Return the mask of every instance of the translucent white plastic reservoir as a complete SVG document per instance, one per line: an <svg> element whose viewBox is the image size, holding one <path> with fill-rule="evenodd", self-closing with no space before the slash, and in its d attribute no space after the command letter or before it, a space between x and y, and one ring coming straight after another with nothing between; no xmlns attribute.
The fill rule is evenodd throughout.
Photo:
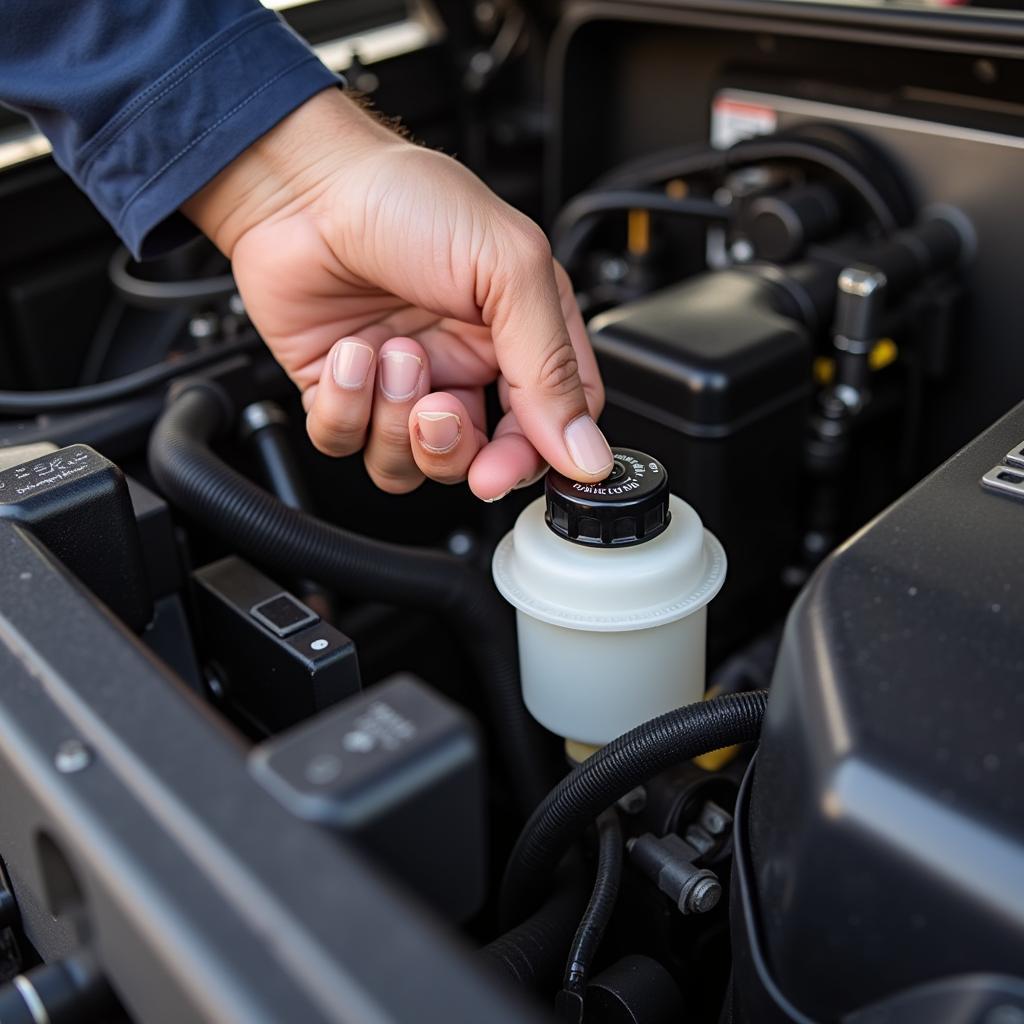
<svg viewBox="0 0 1024 1024"><path fill-rule="evenodd" d="M516 608L523 694L528 711L550 731L579 743L601 746L643 721L703 698L705 683L706 606L722 586L726 572L726 554L691 506L676 496L651 491L663 466L641 453L616 448L618 486L588 488L559 477L549 482L547 495L528 506L494 553L493 574L499 591ZM629 536L630 525L658 520L657 503L670 514L651 536ZM578 500L579 508L570 508L570 530L565 530L563 499ZM587 530L588 539L573 541L565 534ZM548 523L555 516L560 533Z"/></svg>

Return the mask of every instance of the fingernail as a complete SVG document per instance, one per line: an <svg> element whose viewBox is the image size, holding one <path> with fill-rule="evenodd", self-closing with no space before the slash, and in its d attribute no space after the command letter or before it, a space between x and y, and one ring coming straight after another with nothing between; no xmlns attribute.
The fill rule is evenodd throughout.
<svg viewBox="0 0 1024 1024"><path fill-rule="evenodd" d="M609 445L594 420L584 413L569 423L564 432L565 440L570 456L579 469L588 474L595 475L607 472L612 468L613 458Z"/></svg>
<svg viewBox="0 0 1024 1024"><path fill-rule="evenodd" d="M486 503L494 503L499 501L506 497L510 493L512 489L510 489L492 498L482 500Z"/></svg>
<svg viewBox="0 0 1024 1024"><path fill-rule="evenodd" d="M390 351L381 355L381 389L388 398L394 401L401 401L410 398L416 391L423 368L423 364L419 357L409 353L398 351Z"/></svg>
<svg viewBox="0 0 1024 1024"><path fill-rule="evenodd" d="M335 381L340 387L351 390L361 388L365 384L374 354L373 349L366 345L352 340L346 340L336 347L334 355L333 374Z"/></svg>
<svg viewBox="0 0 1024 1024"><path fill-rule="evenodd" d="M458 441L461 435L461 420L458 415L448 412L420 412L416 414L420 441L427 450L439 454L449 451Z"/></svg>

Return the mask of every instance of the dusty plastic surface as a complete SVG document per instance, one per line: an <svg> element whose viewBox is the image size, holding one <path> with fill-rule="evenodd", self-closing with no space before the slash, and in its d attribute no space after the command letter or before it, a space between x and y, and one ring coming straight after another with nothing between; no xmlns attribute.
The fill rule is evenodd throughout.
<svg viewBox="0 0 1024 1024"><path fill-rule="evenodd" d="M665 531L648 542L625 548L587 548L557 536L545 523L543 497L528 506L494 553L493 572L498 589L516 609L524 700L531 714L550 731L577 742L602 745L649 718L702 698L705 684L706 607L725 581L726 554L692 507L673 494L670 499L671 523Z"/></svg>

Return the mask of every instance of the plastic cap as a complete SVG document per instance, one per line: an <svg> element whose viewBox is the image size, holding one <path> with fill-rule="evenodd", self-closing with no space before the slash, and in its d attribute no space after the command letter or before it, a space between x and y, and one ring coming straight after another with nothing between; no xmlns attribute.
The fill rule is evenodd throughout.
<svg viewBox="0 0 1024 1024"><path fill-rule="evenodd" d="M607 478L596 484L579 483L551 470L546 477L546 523L556 535L575 543L596 547L619 547L642 543L662 533L670 522L668 476L663 466L655 459L641 452L624 448L613 448L614 466Z"/></svg>

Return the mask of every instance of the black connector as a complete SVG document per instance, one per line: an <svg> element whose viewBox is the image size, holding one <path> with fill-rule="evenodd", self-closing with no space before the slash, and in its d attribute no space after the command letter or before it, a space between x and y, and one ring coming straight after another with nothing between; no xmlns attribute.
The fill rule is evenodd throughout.
<svg viewBox="0 0 1024 1024"><path fill-rule="evenodd" d="M697 866L694 862L699 856L699 852L674 833L659 838L650 833L628 840L627 847L631 861L656 884L661 892L668 896L683 914L707 913L717 905L722 893L722 886L714 872Z"/></svg>
<svg viewBox="0 0 1024 1024"><path fill-rule="evenodd" d="M355 644L306 604L241 559L230 556L193 572L195 604L201 632L203 660L218 675L213 685L222 687L221 698L259 731L273 733L297 723L359 691L361 683Z"/></svg>
<svg viewBox="0 0 1024 1024"><path fill-rule="evenodd" d="M152 603L134 511L124 475L116 465L87 445L75 444L0 471L0 516L22 524L132 629L140 630L152 619Z"/></svg>
<svg viewBox="0 0 1024 1024"><path fill-rule="evenodd" d="M251 771L260 782L297 816L318 823L355 842L442 913L461 921L478 909L486 891L483 754L475 723L459 708L407 673L390 678L312 720L255 748L250 757Z"/></svg>

